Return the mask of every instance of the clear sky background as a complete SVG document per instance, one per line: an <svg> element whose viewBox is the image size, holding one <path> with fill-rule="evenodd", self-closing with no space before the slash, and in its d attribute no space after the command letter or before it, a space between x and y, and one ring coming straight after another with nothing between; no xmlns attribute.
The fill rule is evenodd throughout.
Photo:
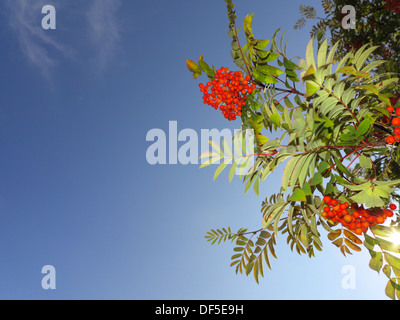
<svg viewBox="0 0 400 320"><path fill-rule="evenodd" d="M278 237L277 260L271 258L272 266L257 285L252 276L238 275L229 267L233 246L229 243L211 247L203 238L208 229L221 227L259 229L261 220L261 202L266 196L278 191L281 178L278 171L261 186L259 197L250 192L245 196L243 183L237 178L230 183L224 173L213 183L212 178L216 166L200 169L198 164L150 165L146 160L146 150L153 143L146 141L146 133L153 128L161 128L168 134L168 121L177 121L179 130L190 128L199 133L201 129L239 129L240 122L227 122L220 113L203 104L198 85L186 68L185 59L197 60L201 53L211 65L232 67L225 2L221 0L146 0L82 0L78 1L3 0L0 6L0 299L354 299L385 299L386 277L368 268L369 254L365 251L346 258L324 237L324 250L311 259L290 251L284 236ZM299 16L298 4L321 6L318 0L288 1L236 0L238 22L254 11L254 31L257 37L269 39L277 28L282 27L290 38L288 50L290 56L304 56L311 24L298 32L292 29ZM52 4L57 10L57 30L43 30L41 9L44 4ZM56 270L56 290L43 290L41 268L52 264ZM342 268L349 265L356 271L356 289L344 289Z"/></svg>

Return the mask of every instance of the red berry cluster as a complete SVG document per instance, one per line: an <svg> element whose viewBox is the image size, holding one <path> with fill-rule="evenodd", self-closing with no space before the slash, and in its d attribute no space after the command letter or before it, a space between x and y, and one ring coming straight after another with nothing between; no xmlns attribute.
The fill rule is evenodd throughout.
<svg viewBox="0 0 400 320"><path fill-rule="evenodd" d="M386 9L393 11L400 14L400 0L386 0Z"/></svg>
<svg viewBox="0 0 400 320"><path fill-rule="evenodd" d="M241 116L242 108L246 103L247 95L252 93L256 87L254 84L250 84L249 81L251 78L248 74L244 77L242 71L229 71L227 67L222 67L217 71L213 80L205 85L201 83L199 86L202 93L203 91L203 103L211 106L216 109L220 109L225 118L226 118L230 121L236 119L236 116Z"/></svg>
<svg viewBox="0 0 400 320"><path fill-rule="evenodd" d="M394 134L386 137L386 143L388 144L392 144L396 142L400 141L400 127L399 129L400 123L400 107L394 109L393 105L386 108L388 112L392 119L386 117L386 122L390 122L391 119L391 121L392 126L396 127L393 131ZM394 105L397 103L398 97L396 94L395 96L391 98L391 104Z"/></svg>
<svg viewBox="0 0 400 320"><path fill-rule="evenodd" d="M326 195L323 200L326 205L324 211L320 214L324 217L334 222L341 223L346 228L353 231L359 235L368 231L368 228L375 225L384 223L387 217L392 217L394 213L393 212L397 207L393 204L389 205L390 211L382 208L372 208L366 209L361 205L360 207L357 203L350 205L346 202L342 203Z"/></svg>

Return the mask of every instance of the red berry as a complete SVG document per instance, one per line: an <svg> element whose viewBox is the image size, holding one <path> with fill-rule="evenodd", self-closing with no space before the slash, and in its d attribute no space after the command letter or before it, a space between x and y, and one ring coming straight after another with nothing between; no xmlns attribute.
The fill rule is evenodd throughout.
<svg viewBox="0 0 400 320"><path fill-rule="evenodd" d="M379 225L380 224L384 223L385 219L383 218L385 217L379 216L377 218L376 216L376 221Z"/></svg>
<svg viewBox="0 0 400 320"><path fill-rule="evenodd" d="M390 115L394 110L395 109L391 106L387 107L387 110Z"/></svg>
<svg viewBox="0 0 400 320"><path fill-rule="evenodd" d="M331 200L330 200L329 204L333 207L337 206L338 204L337 200L333 199Z"/></svg>
<svg viewBox="0 0 400 320"><path fill-rule="evenodd" d="M362 233L362 229L361 228L357 228L355 231L355 232L357 235L361 235Z"/></svg>
<svg viewBox="0 0 400 320"><path fill-rule="evenodd" d="M326 203L329 204L331 200L331 197L329 196L324 196L323 200L325 204Z"/></svg>
<svg viewBox="0 0 400 320"><path fill-rule="evenodd" d="M396 210L397 206L394 204L390 204L389 207L391 210Z"/></svg>
<svg viewBox="0 0 400 320"><path fill-rule="evenodd" d="M396 111L395 111L398 116L400 116L400 107L396 108Z"/></svg>
<svg viewBox="0 0 400 320"><path fill-rule="evenodd" d="M244 90L242 84L249 88L251 76L247 75L243 78L243 72L239 71L233 72L225 67L221 67L216 73L213 81L207 83L206 85L202 84L199 84L200 90L203 94L203 99L204 103L209 105L215 109L220 109L225 118L226 118L230 121L236 119L236 116L241 116L242 107L246 105L247 95L247 90ZM255 86L251 88L254 90Z"/></svg>
<svg viewBox="0 0 400 320"><path fill-rule="evenodd" d="M352 221L352 216L348 214L344 216L343 219L346 223L351 223Z"/></svg>
<svg viewBox="0 0 400 320"><path fill-rule="evenodd" d="M392 136L388 136L386 139L386 143L389 144L393 144L395 142L395 138Z"/></svg>
<svg viewBox="0 0 400 320"><path fill-rule="evenodd" d="M392 120L392 125L395 126L399 126L400 124L400 118L398 117L394 118Z"/></svg>
<svg viewBox="0 0 400 320"><path fill-rule="evenodd" d="M375 216L369 216L367 219L367 220L370 224L375 222Z"/></svg>
<svg viewBox="0 0 400 320"><path fill-rule="evenodd" d="M363 228L368 228L370 226L369 222L366 221L361 224Z"/></svg>

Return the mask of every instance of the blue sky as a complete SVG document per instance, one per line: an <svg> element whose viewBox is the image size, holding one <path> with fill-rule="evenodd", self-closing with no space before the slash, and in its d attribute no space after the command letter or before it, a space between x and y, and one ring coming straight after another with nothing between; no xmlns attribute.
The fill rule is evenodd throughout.
<svg viewBox="0 0 400 320"><path fill-rule="evenodd" d="M0 3L0 160L0 299L385 299L384 290L386 279L368 268L369 254L365 252L346 258L328 241L324 241L324 250L312 259L290 251L283 236L279 237L277 248L278 260L272 259L272 267L258 285L249 277L238 275L229 266L233 247L228 243L212 247L204 239L205 231L222 227L258 229L260 224L260 206L264 197L278 191L280 180L279 172L261 186L259 197L251 193L244 195L242 182L235 178L230 184L225 173L213 183L213 167L199 170L198 165L150 165L146 160L146 150L152 143L145 140L148 130L159 128L168 133L168 121L177 121L179 130L190 128L198 132L202 129L239 128L239 121L228 123L220 114L202 104L198 85L186 68L185 59L195 60L202 54L211 65L233 67L230 57L230 39L227 35L226 7L224 1L206 0L137 1L117 0L64 1L8 0ZM290 56L303 56L309 37L309 27L296 32L292 26L298 18L298 1L237 0L238 21L254 11L254 29L256 36L269 39L279 26L291 37L288 47ZM56 9L57 28L43 31L41 7L51 3ZM41 267L52 264L56 270L56 290L43 290ZM356 271L356 289L342 289L342 267L351 265ZM302 4L319 5L319 1L303 0Z"/></svg>

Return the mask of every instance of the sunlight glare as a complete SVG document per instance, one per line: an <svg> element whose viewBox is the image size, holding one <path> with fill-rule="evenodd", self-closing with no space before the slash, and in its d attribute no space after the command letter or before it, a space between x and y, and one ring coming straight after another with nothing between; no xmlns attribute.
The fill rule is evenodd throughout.
<svg viewBox="0 0 400 320"><path fill-rule="evenodd" d="M397 245L400 245L400 232L398 232L394 231L388 238L389 241Z"/></svg>

